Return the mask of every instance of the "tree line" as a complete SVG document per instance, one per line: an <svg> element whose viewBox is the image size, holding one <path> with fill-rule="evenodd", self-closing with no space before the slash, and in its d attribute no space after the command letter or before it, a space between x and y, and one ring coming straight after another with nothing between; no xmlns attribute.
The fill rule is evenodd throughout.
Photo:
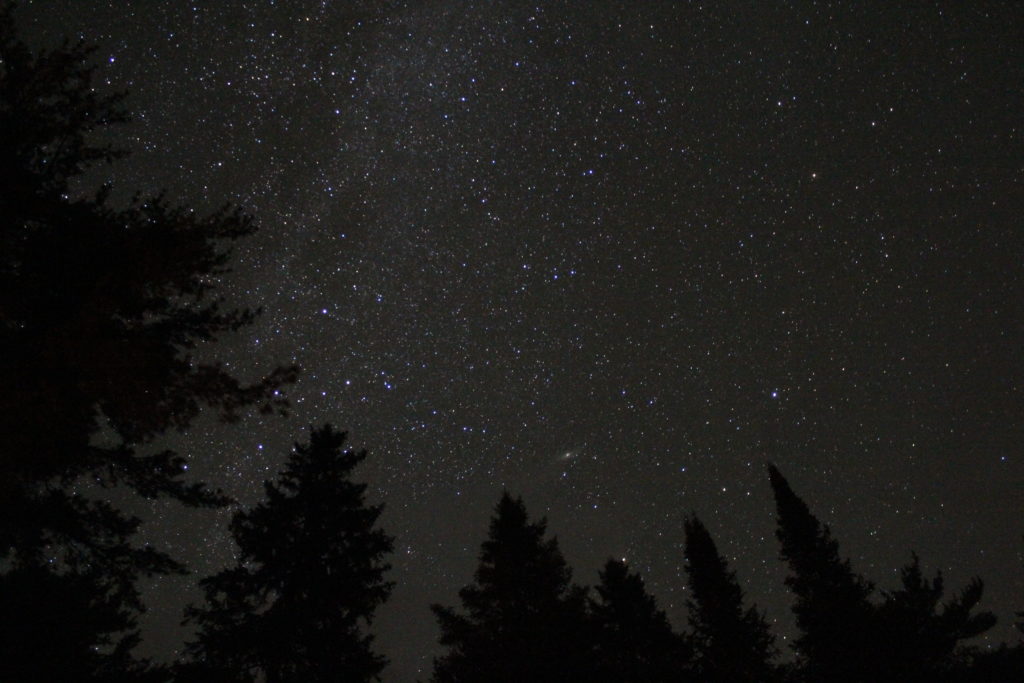
<svg viewBox="0 0 1024 683"><path fill-rule="evenodd" d="M11 2L0 1L0 376L8 389L0 394L0 681L360 681L380 679L388 659L374 647L371 621L394 587L386 576L394 539L377 526L382 507L368 503L352 472L367 455L345 448L345 435L328 425L312 427L307 441L297 445L259 503L234 515L229 528L239 550L236 564L200 581L204 599L182 615L195 631L178 662L162 665L137 657L142 578L187 572L186 566L160 550L132 542L141 521L115 506L104 492L116 485L146 498L171 498L188 507L223 507L234 502L220 491L186 479L186 461L179 453L154 447L156 436L188 427L201 410L214 410L229 423L250 410L285 413L290 408L284 395L299 369L284 365L247 384L221 365L197 359L196 346L250 325L259 311L229 306L216 284L230 266L231 246L257 229L252 217L231 206L203 215L157 194L116 206L109 185L85 191L85 173L126 154L114 144L95 142L129 120L124 95L94 88L93 48L78 42L33 52L17 35ZM762 612L748 605L740 585L699 517L684 522L689 623L675 631L638 574L610 559L592 590L577 584L544 520L531 520L522 500L504 493L494 511L475 574L451 606L433 605L443 652L434 662L431 681L926 681L1019 680L1024 669L1024 644L983 652L964 643L993 627L995 617L977 608L983 589L979 579L947 598L941 575L926 578L912 555L896 590L879 592L842 557L836 541L774 466L767 474L776 501L781 558L788 564L798 634L791 658L784 658Z"/></svg>
<svg viewBox="0 0 1024 683"><path fill-rule="evenodd" d="M902 570L900 587L880 593L842 557L828 527L819 521L775 466L766 468L776 507L780 556L790 569L785 582L793 593L797 630L792 659L783 659L765 615L747 601L735 575L700 518L691 514L684 523L688 624L676 632L639 575L623 561L608 559L593 590L573 583L573 574L543 519L531 520L523 500L504 492L495 507L472 581L458 592L458 605L432 605L444 653L433 661L432 683L549 681L754 683L903 681L917 682L1018 680L1024 669L1024 642L990 651L966 643L994 626L994 614L977 609L984 586L979 578L947 597L941 574L925 577L915 554ZM297 444L277 482L266 484L266 500L236 514L230 528L241 551L237 565L201 581L207 601L188 610L189 618L198 628L176 673L186 680L247 681L375 681L386 664L368 632L375 609L388 598L392 585L384 579L393 539L375 525L382 508L364 502L365 485L350 482L351 469L367 456L343 448L345 435L327 425L311 429L309 444Z"/></svg>

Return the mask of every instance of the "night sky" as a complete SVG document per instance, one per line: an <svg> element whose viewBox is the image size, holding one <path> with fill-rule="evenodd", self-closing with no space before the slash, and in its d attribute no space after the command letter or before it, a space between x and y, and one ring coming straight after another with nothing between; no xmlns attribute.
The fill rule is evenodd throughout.
<svg viewBox="0 0 1024 683"><path fill-rule="evenodd" d="M986 580L985 606L1000 615L991 643L1011 638L1011 612L1024 607L1024 243L1020 216L1024 214L1024 7L1018 2L631 1L541 2L426 0L153 1L23 0L22 31L34 45L53 44L64 34L98 44L101 79L129 91L134 122L117 133L134 154L91 178L113 181L123 196L166 189L171 200L205 211L231 201L257 215L262 230L240 246L223 290L235 304L264 307L257 324L202 351L247 379L293 360L303 367L289 418L253 416L231 426L206 417L164 443L188 455L195 474L251 505L311 423L333 422L371 455L356 474L387 507L381 525L396 537L395 592L374 623L389 682L427 677L438 634L428 603L457 604L456 590L470 581L491 512L503 488L522 495L531 514L546 515L580 583L593 584L606 557L628 558L679 629L685 626L682 519L692 511L702 517L748 592L783 634L793 633L764 463L776 463L863 574L892 589L912 550L955 591L976 573ZM148 519L139 540L160 545L206 576L234 558L227 510L210 513L145 502L131 508ZM186 636L177 626L185 602L199 598L193 578L159 580L147 590L146 653L171 653Z"/></svg>

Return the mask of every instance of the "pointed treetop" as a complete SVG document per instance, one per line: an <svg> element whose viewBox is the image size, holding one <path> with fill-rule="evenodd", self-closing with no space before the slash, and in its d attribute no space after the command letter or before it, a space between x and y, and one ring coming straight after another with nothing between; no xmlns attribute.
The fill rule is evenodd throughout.
<svg viewBox="0 0 1024 683"><path fill-rule="evenodd" d="M776 677L772 662L777 653L769 626L757 608L744 606L744 595L735 575L719 552L709 532L699 518L692 514L684 522L686 541L686 569L690 592L687 604L692 633L691 638L695 652L695 667L700 679L707 681L768 681Z"/></svg>
<svg viewBox="0 0 1024 683"><path fill-rule="evenodd" d="M646 627L655 626L669 628L667 618L662 610L658 609L655 598L646 591L645 583L639 573L630 572L627 564L623 561L609 558L599 573L600 582L595 588L600 601L592 601L592 610L599 616L603 616L608 624L620 626L623 632L628 633L639 625Z"/></svg>
<svg viewBox="0 0 1024 683"><path fill-rule="evenodd" d="M247 670L268 680L342 680L365 681L375 679L388 661L372 649L373 636L367 632L377 608L389 598L394 584L384 578L391 565L384 559L392 552L394 539L376 525L384 506L365 503L366 484L350 481L351 471L367 454L344 449L345 434L327 425L310 429L309 444L297 444L277 481L266 483L266 499L250 509L237 512L230 527L240 550L237 565L199 582L206 595L206 605L187 610L188 619L198 625L197 639L186 647L193 666L238 672Z"/></svg>
<svg viewBox="0 0 1024 683"><path fill-rule="evenodd" d="M488 537L482 544L474 581L459 591L463 610L432 604L441 632L440 643L448 647L447 653L435 660L433 678L437 682L485 681L489 682L582 680L580 674L589 654L581 635L586 631L585 612L585 591L571 584L572 573L559 550L556 538L545 538L546 524L544 519L531 523L521 498L513 498L507 491L502 494L490 523Z"/></svg>

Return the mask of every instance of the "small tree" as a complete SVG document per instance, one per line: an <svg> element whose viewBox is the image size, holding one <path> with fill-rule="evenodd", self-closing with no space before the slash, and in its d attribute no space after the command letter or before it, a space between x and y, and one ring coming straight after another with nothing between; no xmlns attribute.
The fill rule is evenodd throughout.
<svg viewBox="0 0 1024 683"><path fill-rule="evenodd" d="M743 592L703 523L695 515L685 521L686 547L686 569L691 597L687 601L696 672L699 680L714 683L766 682L777 678L771 662L777 653L771 631L763 616L755 607L745 608Z"/></svg>
<svg viewBox="0 0 1024 683"><path fill-rule="evenodd" d="M432 606L441 630L440 643L448 648L447 654L435 660L432 680L438 683L459 682L511 683L585 680L587 675L587 649L585 605L586 591L571 584L571 572L560 552L556 539L545 539L546 520L531 523L521 498L513 499L507 492L502 495L491 521L488 538L483 544L474 583L459 591L464 613L438 605Z"/></svg>
<svg viewBox="0 0 1024 683"><path fill-rule="evenodd" d="M371 649L373 637L366 633L376 610L389 597L393 584L383 579L390 566L383 559L393 548L393 538L375 526L384 506L365 504L366 485L350 482L351 471L366 458L366 453L342 449L346 437L328 425L311 431L309 445L297 444L277 482L265 482L266 499L251 510L236 513L230 528L240 550L238 564L200 582L206 596L205 606L188 608L186 622L198 625L197 637L187 647L191 670L213 680L249 681L264 680L268 683L375 680L388 661Z"/></svg>
<svg viewBox="0 0 1024 683"><path fill-rule="evenodd" d="M596 680L612 682L625 681L647 681L653 683L691 681L689 674L690 651L685 640L673 630L664 612L658 608L654 597L647 593L642 578L637 573L630 573L625 563L609 559L599 574L600 582L596 587L597 599L590 600L590 614L594 625Z"/></svg>

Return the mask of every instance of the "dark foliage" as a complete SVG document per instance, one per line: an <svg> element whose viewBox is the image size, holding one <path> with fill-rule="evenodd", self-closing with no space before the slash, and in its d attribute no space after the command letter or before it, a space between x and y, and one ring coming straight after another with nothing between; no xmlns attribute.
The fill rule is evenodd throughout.
<svg viewBox="0 0 1024 683"><path fill-rule="evenodd" d="M961 641L979 636L996 624L995 616L988 611L971 614L982 597L983 585L980 579L975 579L953 599L941 605L944 588L941 573L929 581L923 577L918 557L914 555L911 563L901 570L902 585L898 590L884 593L884 603L879 608L879 620L883 636L880 649L875 656L889 675L904 681L932 681L952 677L964 664L957 648Z"/></svg>
<svg viewBox="0 0 1024 683"><path fill-rule="evenodd" d="M823 526L811 513L804 501L797 496L777 468L769 465L768 469L778 514L777 536L781 544L781 556L789 565L791 571L785 582L797 597L793 608L800 634L793 645L799 666L809 681L862 681L881 680L876 656L882 643L874 608L869 599L874 586L852 570L849 561L840 557L838 546L827 526Z"/></svg>
<svg viewBox="0 0 1024 683"><path fill-rule="evenodd" d="M112 144L94 142L128 120L123 94L106 94L93 86L92 50L79 42L34 54L16 35L12 3L0 1L0 379L7 388L0 396L0 559L5 581L52 587L56 594L75 586L80 597L52 605L68 620L100 629L89 638L68 635L64 643L14 639L8 647L43 660L51 646L62 648L60 657L107 663L82 669L78 680L100 677L100 670L126 661L125 648L135 640L134 616L142 607L134 584L140 576L183 570L158 550L133 548L129 541L139 523L110 504L85 498L85 492L122 484L145 497L170 496L190 505L223 505L225 496L184 480L185 460L171 451L142 452L148 442L168 429L188 426L203 405L214 406L228 420L248 406L284 410L279 388L295 376L295 368L279 368L254 384L244 384L220 366L195 360L195 346L252 322L254 311L224 309L214 283L226 270L231 242L254 231L251 218L229 207L206 217L171 205L162 197L137 199L123 209L111 206L109 188L87 191L83 174L96 164L114 161L124 153ZM0 621L19 624L25 634L43 633L50 617L25 601L4 601Z"/></svg>
<svg viewBox="0 0 1024 683"><path fill-rule="evenodd" d="M133 660L129 653L139 639L135 616L144 609L136 584L138 577L185 572L182 566L154 548L136 548L129 542L140 520L125 516L109 504L52 488L23 500L23 504L10 512L6 522L12 531L13 547L6 555L7 568L0 576L0 622L4 623L5 634L0 640L0 666L19 671L44 662L60 670L60 662L68 663L65 672L76 672L75 681L133 680L149 670L151 676L159 674L143 662ZM19 676L0 676L0 680L30 680ZM33 680L62 680L41 675Z"/></svg>
<svg viewBox="0 0 1024 683"><path fill-rule="evenodd" d="M1015 646L1002 645L992 650L982 650L975 648L967 650L951 672L943 679L952 683L992 683L1015 682L1024 680L1024 644L1019 643Z"/></svg>
<svg viewBox="0 0 1024 683"><path fill-rule="evenodd" d="M625 563L609 559L599 574L600 582L595 588L598 597L589 601L591 619L594 625L594 662L597 668L595 680L608 682L627 681L664 682L698 680L690 676L691 652L684 638L674 632L664 612L658 608L654 597L647 593L642 579L638 574L630 573Z"/></svg>
<svg viewBox="0 0 1024 683"><path fill-rule="evenodd" d="M763 616L754 606L745 609L743 592L703 523L695 516L685 520L686 550L686 569L691 597L687 601L696 672L699 680L709 683L767 682L778 678L771 661L778 655L770 629Z"/></svg>
<svg viewBox="0 0 1024 683"><path fill-rule="evenodd" d="M125 628L134 629L134 615L101 571L58 573L42 566L18 568L0 575L0 613L6 617L0 621L0 681L22 681L77 682L81 681L154 683L169 680L169 672L134 658L130 653L139 638L133 633L125 637Z"/></svg>
<svg viewBox="0 0 1024 683"><path fill-rule="evenodd" d="M463 612L438 605L433 606L441 631L440 643L448 648L447 654L435 660L432 680L438 683L475 681L493 683L531 681L538 683L587 679L589 666L585 590L571 584L571 572L560 552L556 539L545 539L546 521L530 522L523 501L503 493L491 521L488 537L483 544L474 582L460 591Z"/></svg>
<svg viewBox="0 0 1024 683"><path fill-rule="evenodd" d="M898 680L907 682L972 680L982 665L971 665L976 660L996 669L1004 664L998 657L986 659L961 644L988 631L997 621L988 611L974 612L983 594L983 582L975 578L954 598L942 604L944 588L941 574L930 580L924 578L916 554L901 573L901 588L883 593L881 605L870 601L873 585L853 572L848 561L840 559L837 542L831 537L828 527L820 524L775 467L768 466L779 514L778 536L782 544L782 556L790 565L791 573L786 581L797 597L794 610L801 633L795 644L800 672L805 680L854 681Z"/></svg>
<svg viewBox="0 0 1024 683"><path fill-rule="evenodd" d="M375 680L387 661L371 649L373 637L365 632L377 608L389 597L393 585L382 578L390 567L383 559L392 550L393 539L375 526L383 508L365 504L366 485L350 482L351 471L366 458L366 453L342 449L346 435L327 426L311 430L309 445L297 444L277 482L265 483L266 499L251 510L236 513L230 527L240 550L237 565L201 581L207 604L188 609L187 621L198 625L196 640L188 645L191 674L204 680L263 681L270 683Z"/></svg>
<svg viewBox="0 0 1024 683"><path fill-rule="evenodd" d="M127 121L121 95L100 95L92 85L91 49L78 43L34 56L15 35L9 5L0 10L0 346L0 369L7 384L20 390L0 395L0 431L4 436L3 481L20 484L72 479L86 473L104 484L126 483L148 497L166 493L191 503L220 502L179 481L184 461L167 452L141 457L132 448L169 429L187 427L203 405L216 406L225 419L234 419L245 406L260 405L265 411L285 408L278 388L294 377L295 368L279 368L257 384L245 385L218 365L197 362L191 354L196 345L251 323L254 313L248 310L223 310L223 299L213 295L217 277L225 273L230 252L225 245L254 231L253 219L236 209L225 208L206 217L171 205L162 197L136 201L122 210L108 204L109 187L87 196L72 183L95 162L113 160L122 153L109 145L93 145L90 134ZM108 445L96 446L93 437L103 428Z"/></svg>

